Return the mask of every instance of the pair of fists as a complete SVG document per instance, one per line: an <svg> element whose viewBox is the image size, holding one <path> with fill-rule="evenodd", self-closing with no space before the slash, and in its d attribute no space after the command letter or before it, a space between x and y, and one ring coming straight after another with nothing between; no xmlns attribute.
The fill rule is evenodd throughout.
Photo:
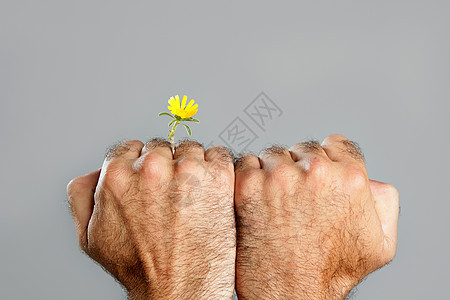
<svg viewBox="0 0 450 300"><path fill-rule="evenodd" d="M177 146L174 155L169 143L156 138L145 145L139 141L128 141L110 150L101 169L71 181L68 186L68 194L80 247L124 285L131 299L231 299L235 287L240 299L342 299L363 277L392 260L396 252L399 203L397 190L391 185L369 180L362 155L354 143L340 135L330 135L321 145L316 142L298 143L288 150L274 146L263 151L259 156L243 155L233 165L233 158L225 148L216 145L206 150L194 141L185 141Z"/></svg>

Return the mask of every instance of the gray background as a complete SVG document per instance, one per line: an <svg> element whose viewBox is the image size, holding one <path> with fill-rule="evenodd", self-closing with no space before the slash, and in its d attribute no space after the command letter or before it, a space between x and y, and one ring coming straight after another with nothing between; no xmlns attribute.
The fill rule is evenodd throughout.
<svg viewBox="0 0 450 300"><path fill-rule="evenodd" d="M450 3L446 1L226 1L152 2L146 1L10 1L0 0L0 133L1 197L0 208L0 299L124 299L118 284L79 251L71 218L67 210L65 188L69 179L101 167L105 147L120 139L142 139L166 135L168 119L155 117L157 113L166 109L168 96L180 93L195 98L199 104L198 118L203 122L192 126L195 138L202 142L224 144L217 136L238 115L259 137L248 149L256 152L271 143L290 145L311 137L321 139L332 133L341 133L359 142L365 152L370 178L395 184L400 191L401 211L397 257L389 266L373 274L358 287L355 299L450 299L450 261L448 171L449 163L450 31ZM274 120L262 131L244 114L244 109L263 90L283 111L282 117ZM182 127L177 138L185 135Z"/></svg>

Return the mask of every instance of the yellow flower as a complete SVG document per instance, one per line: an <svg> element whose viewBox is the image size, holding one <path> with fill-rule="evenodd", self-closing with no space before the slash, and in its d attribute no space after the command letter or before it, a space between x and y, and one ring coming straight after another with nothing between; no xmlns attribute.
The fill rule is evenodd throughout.
<svg viewBox="0 0 450 300"><path fill-rule="evenodd" d="M168 101L169 105L168 108L171 112L173 114L182 118L189 118L193 116L197 113L198 109L197 110L198 104L193 105L195 102L192 98L186 107L187 95L183 96L182 103L180 104L179 94L174 97L171 97Z"/></svg>

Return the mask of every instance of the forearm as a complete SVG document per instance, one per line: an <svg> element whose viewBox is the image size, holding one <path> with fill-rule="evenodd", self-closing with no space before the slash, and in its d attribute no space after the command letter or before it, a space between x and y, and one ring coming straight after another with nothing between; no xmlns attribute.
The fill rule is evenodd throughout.
<svg viewBox="0 0 450 300"><path fill-rule="evenodd" d="M194 265L192 264L187 264L173 268L164 269L159 266L147 271L145 277L150 279L145 282L128 289L128 299L132 300L137 299L232 299L234 289L234 269L224 267L228 263L225 259L222 263L216 262L212 261ZM233 274L229 273L228 268Z"/></svg>

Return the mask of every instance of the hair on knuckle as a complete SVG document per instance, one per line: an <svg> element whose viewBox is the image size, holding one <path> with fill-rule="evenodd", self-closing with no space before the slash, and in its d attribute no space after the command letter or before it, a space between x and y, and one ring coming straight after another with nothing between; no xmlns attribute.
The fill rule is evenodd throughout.
<svg viewBox="0 0 450 300"><path fill-rule="evenodd" d="M110 160L127 152L130 150L130 145L127 144L123 141L119 141L115 143L107 148L105 152L105 158L106 160Z"/></svg>
<svg viewBox="0 0 450 300"><path fill-rule="evenodd" d="M302 148L304 152L309 153L315 153L319 152L322 148L320 144L317 140L312 139L310 140L299 144Z"/></svg>
<svg viewBox="0 0 450 300"><path fill-rule="evenodd" d="M176 146L176 150L182 151L187 150L190 148L199 147L197 148L202 148L204 149L203 145L197 141L188 139L182 139L182 140L178 142Z"/></svg>
<svg viewBox="0 0 450 300"><path fill-rule="evenodd" d="M361 160L364 161L365 159L362 151L358 143L353 141L347 140L344 140L340 141L344 144L344 148L343 151L347 153L353 158L357 160Z"/></svg>
<svg viewBox="0 0 450 300"><path fill-rule="evenodd" d="M213 150L212 151L211 155L213 160L217 160L222 161L228 163L233 163L234 159L234 157L232 151L231 153L229 149L222 146L214 146L214 148L209 148Z"/></svg>
<svg viewBox="0 0 450 300"><path fill-rule="evenodd" d="M317 140L309 140L309 141L298 143L294 145L291 149L300 151L306 153L319 153L322 148L320 144Z"/></svg>
<svg viewBox="0 0 450 300"><path fill-rule="evenodd" d="M238 156L235 160L235 170L240 171L241 171L247 166L248 162L248 160L253 158L257 158L255 155L247 153L246 153Z"/></svg>
<svg viewBox="0 0 450 300"><path fill-rule="evenodd" d="M286 153L287 151L285 148L279 145L273 145L261 151L261 154L266 155L282 155Z"/></svg>
<svg viewBox="0 0 450 300"><path fill-rule="evenodd" d="M244 166L244 162L245 160L244 156L240 155L242 156L237 157L234 162L235 170L242 170Z"/></svg>
<svg viewBox="0 0 450 300"><path fill-rule="evenodd" d="M162 138L156 137L158 138L153 138L146 142L145 145L145 149L149 151L150 151L156 148L157 147L169 147L170 149L171 145L170 142Z"/></svg>

